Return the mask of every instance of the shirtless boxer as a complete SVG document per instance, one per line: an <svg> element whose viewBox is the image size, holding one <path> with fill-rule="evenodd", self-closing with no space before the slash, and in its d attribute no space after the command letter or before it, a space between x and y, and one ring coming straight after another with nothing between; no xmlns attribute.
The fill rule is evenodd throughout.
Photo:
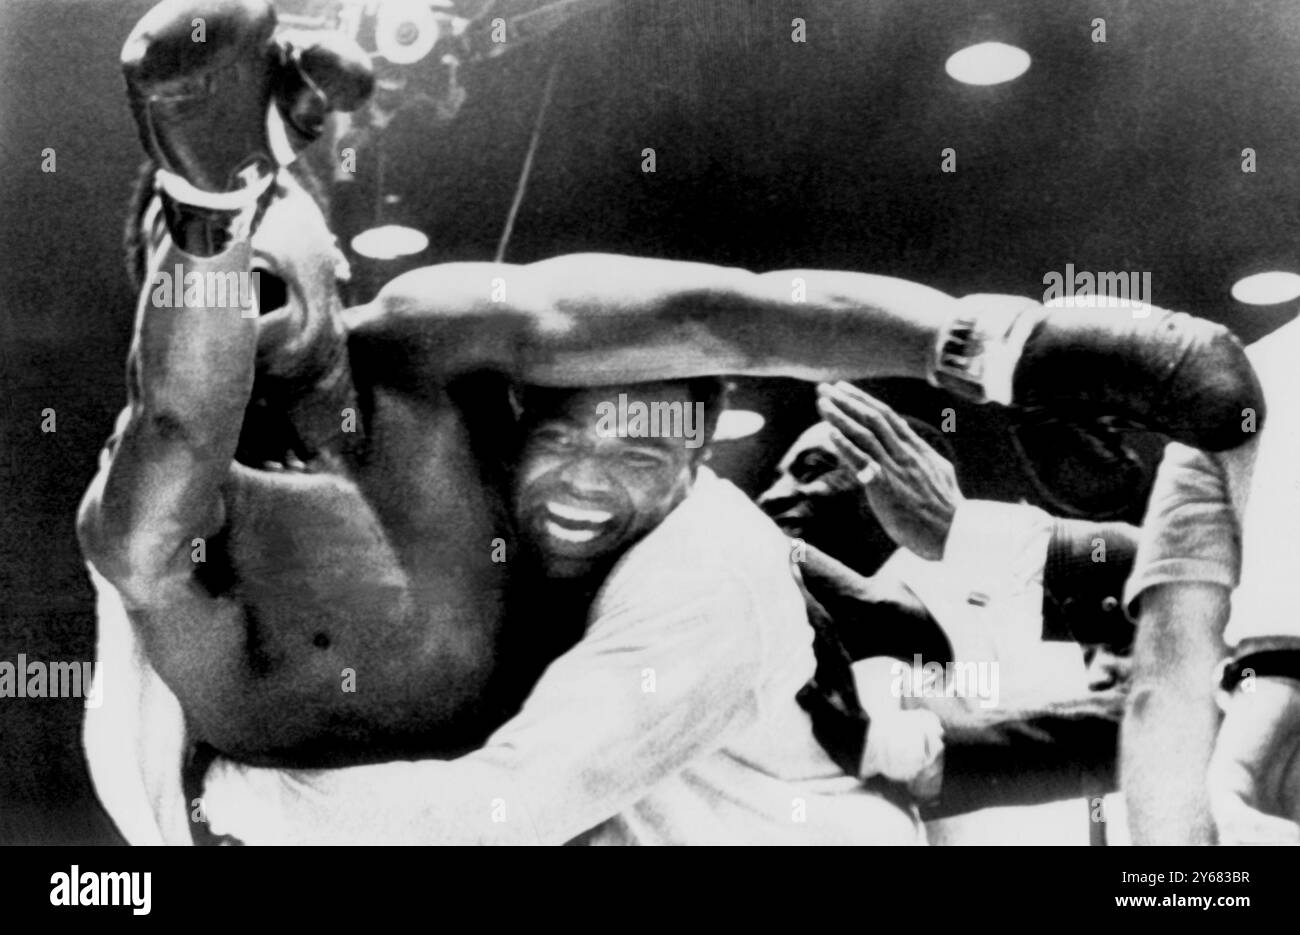
<svg viewBox="0 0 1300 935"><path fill-rule="evenodd" d="M246 762L306 766L382 759L412 752L447 756L479 744L509 707L483 703L505 627L509 562L492 561L495 539L515 542L489 452L510 416L505 393L484 391L494 379L569 386L729 373L825 379L885 374L924 377L982 398L1114 414L1211 448L1237 444L1241 408L1261 405L1252 371L1226 330L1180 315L1139 320L1095 310L1045 316L1027 299L954 299L918 284L863 274L809 271L757 274L699 264L608 256L571 256L525 266L449 263L395 279L371 304L339 314L332 299L313 306L299 273L326 278L332 248L322 219L277 184L276 172L318 129L322 110L356 98L353 67L336 54L285 56L273 40L274 14L260 1L162 3L141 20L123 51L128 87L145 148L157 163L161 217L149 269L223 274L263 266L288 283L288 303L255 319L218 307L158 308L148 287L142 294L130 364L129 403L79 513L79 534L88 560L121 596L146 658L181 704L194 735ZM236 460L247 413L261 407L287 413L304 471L266 472ZM192 20L207 23L206 42L191 42ZM365 689L340 691L345 667ZM196 538L206 543L206 563L192 561Z"/></svg>

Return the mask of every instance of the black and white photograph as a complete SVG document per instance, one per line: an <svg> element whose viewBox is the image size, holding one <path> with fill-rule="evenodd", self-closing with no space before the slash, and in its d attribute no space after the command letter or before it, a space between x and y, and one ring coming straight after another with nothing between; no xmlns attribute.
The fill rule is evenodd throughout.
<svg viewBox="0 0 1300 935"><path fill-rule="evenodd" d="M1096 0L0 0L0 391L3 395L0 584L0 844L32 846L473 845L871 845L1131 848L1097 881L1098 903L1234 913L1251 905L1247 863L1144 857L1139 847L1300 844L1300 621L1290 587L1300 564L1300 3ZM112 873L100 863L63 862L35 902L150 913L148 881Z"/></svg>

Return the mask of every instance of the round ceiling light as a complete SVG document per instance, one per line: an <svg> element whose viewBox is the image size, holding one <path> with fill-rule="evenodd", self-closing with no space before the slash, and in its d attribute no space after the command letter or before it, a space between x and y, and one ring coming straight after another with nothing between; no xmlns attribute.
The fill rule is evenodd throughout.
<svg viewBox="0 0 1300 935"><path fill-rule="evenodd" d="M1244 277L1236 282L1231 289L1232 297L1239 302L1252 305L1270 305L1284 303L1300 297L1300 274L1283 271L1268 271Z"/></svg>
<svg viewBox="0 0 1300 935"><path fill-rule="evenodd" d="M412 228L396 225L385 225L366 230L356 235L351 242L352 249L359 255L374 259L389 260L416 254L426 249L430 241L425 234Z"/></svg>
<svg viewBox="0 0 1300 935"><path fill-rule="evenodd" d="M955 80L972 85L991 85L1003 83L1019 77L1027 71L1031 63L1030 55L1020 48L999 42L984 42L964 48L950 56L945 65L946 72Z"/></svg>

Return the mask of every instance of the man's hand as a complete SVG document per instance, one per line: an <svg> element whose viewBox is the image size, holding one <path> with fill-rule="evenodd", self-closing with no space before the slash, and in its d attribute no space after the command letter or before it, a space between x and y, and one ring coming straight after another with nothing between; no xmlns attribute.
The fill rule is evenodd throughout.
<svg viewBox="0 0 1300 935"><path fill-rule="evenodd" d="M885 404L847 383L819 386L818 411L833 428L832 441L862 485L869 506L883 528L897 544L928 560L940 560L956 509L963 498L957 484L953 465L926 443L898 414Z"/></svg>
<svg viewBox="0 0 1300 935"><path fill-rule="evenodd" d="M1253 686L1242 686L1223 702L1225 716L1220 728L1206 776L1210 808L1221 844L1300 844L1300 710L1300 682L1285 677L1256 677Z"/></svg>

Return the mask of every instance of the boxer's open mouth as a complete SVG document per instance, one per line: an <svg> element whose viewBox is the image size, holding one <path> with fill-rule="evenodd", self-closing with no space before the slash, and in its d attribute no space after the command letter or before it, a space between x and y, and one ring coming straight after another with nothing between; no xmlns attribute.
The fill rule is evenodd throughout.
<svg viewBox="0 0 1300 935"><path fill-rule="evenodd" d="M254 263L252 268L257 285L260 315L267 315L285 306L288 301L288 288L285 280L272 271L263 263Z"/></svg>

